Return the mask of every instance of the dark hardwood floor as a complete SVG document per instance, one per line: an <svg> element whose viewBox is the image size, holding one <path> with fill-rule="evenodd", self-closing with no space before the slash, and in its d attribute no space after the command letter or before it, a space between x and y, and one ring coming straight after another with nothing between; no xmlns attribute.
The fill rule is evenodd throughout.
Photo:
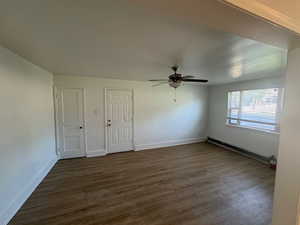
<svg viewBox="0 0 300 225"><path fill-rule="evenodd" d="M263 164L207 143L201 143L160 149L114 154L103 157L66 160L61 159L24 205L10 223L10 225L267 225L271 224L271 217L274 181L274 172Z"/></svg>

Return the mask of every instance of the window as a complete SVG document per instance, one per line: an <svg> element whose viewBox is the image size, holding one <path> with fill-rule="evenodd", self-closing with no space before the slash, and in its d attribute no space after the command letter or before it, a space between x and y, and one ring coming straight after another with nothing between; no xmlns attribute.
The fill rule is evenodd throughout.
<svg viewBox="0 0 300 225"><path fill-rule="evenodd" d="M228 93L228 107L227 124L232 125L250 128L262 130L272 131L279 132L279 116L281 109L281 103L282 89L278 88L272 88L270 89L244 90L242 91L232 91Z"/></svg>

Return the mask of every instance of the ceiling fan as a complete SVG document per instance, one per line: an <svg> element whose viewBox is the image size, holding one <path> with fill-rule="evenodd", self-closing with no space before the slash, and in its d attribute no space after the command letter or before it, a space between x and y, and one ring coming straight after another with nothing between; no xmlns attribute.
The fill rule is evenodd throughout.
<svg viewBox="0 0 300 225"><path fill-rule="evenodd" d="M179 66L172 66L171 68L174 72L174 74L170 74L172 75L168 76L168 79L158 79L150 80L148 81L157 82L161 82L152 86L158 86L163 84L167 84L167 83L172 87L176 89L177 88L183 83L181 82L194 82L205 83L209 81L205 79L194 79L194 76L186 75L188 76L182 76L182 74L177 73L178 67Z"/></svg>

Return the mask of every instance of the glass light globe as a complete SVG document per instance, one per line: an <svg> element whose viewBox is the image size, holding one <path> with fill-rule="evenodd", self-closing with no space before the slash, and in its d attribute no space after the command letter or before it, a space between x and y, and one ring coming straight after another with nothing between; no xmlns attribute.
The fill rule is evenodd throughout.
<svg viewBox="0 0 300 225"><path fill-rule="evenodd" d="M169 81L169 86L170 86L176 89L177 88L181 85L181 81L173 82L174 81Z"/></svg>

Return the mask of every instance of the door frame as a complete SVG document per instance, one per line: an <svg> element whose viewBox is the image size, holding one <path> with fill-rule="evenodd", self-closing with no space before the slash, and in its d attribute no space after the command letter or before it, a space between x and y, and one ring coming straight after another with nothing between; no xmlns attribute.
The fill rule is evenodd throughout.
<svg viewBox="0 0 300 225"><path fill-rule="evenodd" d="M54 86L54 113L55 127L56 151L59 158L60 159L66 159L71 157L62 157L62 148L61 144L62 144L61 140L63 133L61 134L59 130L59 106L60 102L63 98L62 94L64 89L80 89L82 92L82 100L83 114L82 112L83 120L83 135L84 145L83 143L84 149L84 157L87 157L87 138L86 131L87 133L86 124L86 89L81 87L64 87Z"/></svg>
<svg viewBox="0 0 300 225"><path fill-rule="evenodd" d="M60 138L59 125L58 116L59 108L58 110L59 98L59 93L58 88L57 86L53 86L53 96L54 114L54 120L55 142L56 154L59 160L60 158L61 160L60 143Z"/></svg>
<svg viewBox="0 0 300 225"><path fill-rule="evenodd" d="M110 152L109 153L108 135L108 127L106 126L107 118L107 92L110 90L129 91L131 92L132 96L132 147L134 151L135 149L135 124L134 101L134 89L128 88L104 88L104 121L105 139L104 137L105 145L105 154L109 154Z"/></svg>

